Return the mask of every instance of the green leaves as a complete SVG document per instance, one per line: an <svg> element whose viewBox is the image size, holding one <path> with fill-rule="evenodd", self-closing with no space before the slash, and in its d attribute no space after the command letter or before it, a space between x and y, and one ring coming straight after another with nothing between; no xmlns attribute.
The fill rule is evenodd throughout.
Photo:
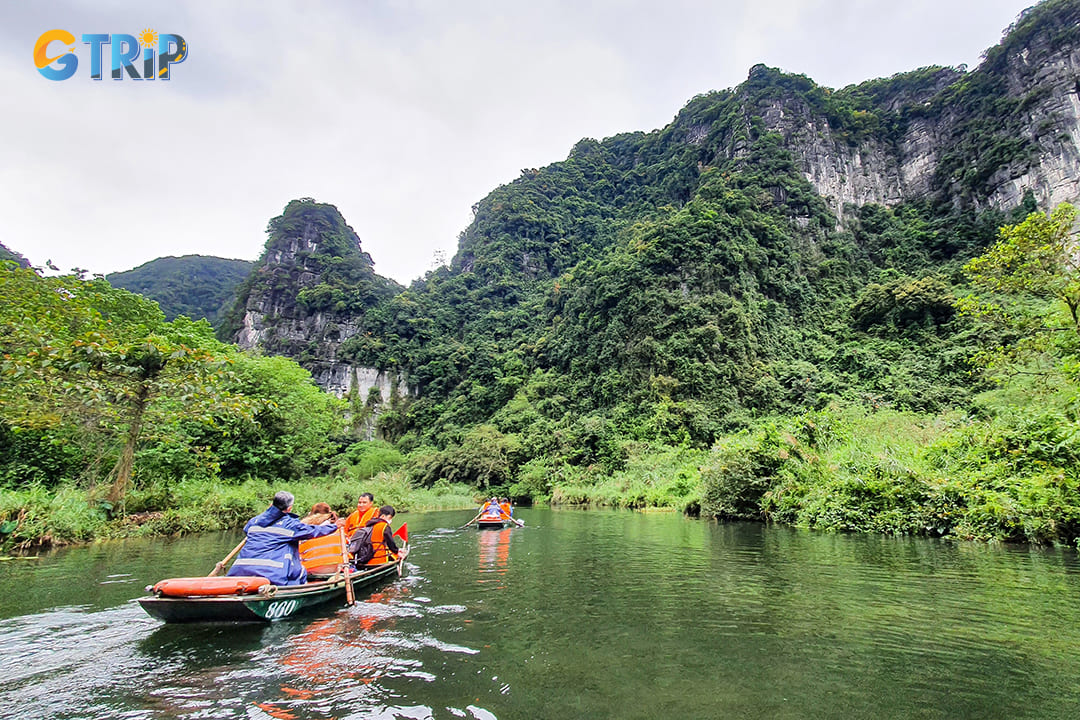
<svg viewBox="0 0 1080 720"><path fill-rule="evenodd" d="M1039 212L1031 213L1023 222L1002 227L997 242L984 254L969 261L963 269L980 295L971 294L958 300L956 306L960 313L997 324L1013 332L1013 337L997 351L985 355L986 364L1002 367L1030 362L1046 352L1066 361L1080 354L1080 243L1072 229L1078 213L1070 204L1062 203L1049 215Z"/></svg>
<svg viewBox="0 0 1080 720"><path fill-rule="evenodd" d="M186 319L175 327L165 321L156 304L99 280L87 281L75 276L44 278L29 270L5 268L0 273L0 291L8 301L0 311L0 322L5 328L3 371L7 380L0 386L1 418L14 427L40 428L67 437L85 452L87 466L84 474L91 483L102 478L106 457L112 461L110 502L119 503L133 475L136 450L145 429L157 434L177 419L201 417L212 408L231 408L230 394L219 381L225 376L222 363L212 354L226 349L210 337L208 325L197 327ZM192 338L200 335L209 348L190 347L174 337Z"/></svg>

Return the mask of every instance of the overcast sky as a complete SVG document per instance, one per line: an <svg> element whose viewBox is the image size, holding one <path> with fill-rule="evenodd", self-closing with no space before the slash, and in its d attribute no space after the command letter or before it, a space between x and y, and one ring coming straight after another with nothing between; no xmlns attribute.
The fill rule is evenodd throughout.
<svg viewBox="0 0 1080 720"><path fill-rule="evenodd" d="M374 259L377 272L406 284L434 267L437 255L452 256L475 202L525 169L563 160L578 139L663 127L696 94L733 87L744 81L752 64L765 63L835 88L932 64L977 66L982 52L996 43L1030 0L746 0L662 0L619 2L615 0L402 0L240 0L147 2L0 0L0 74L5 106L0 144L0 241L38 266L50 260L63 270L76 267L103 273L126 270L160 256L198 254L256 260L263 249L266 224L293 198L308 197L337 206ZM93 81L84 33L138 34L147 29L183 36L190 52L166 81L111 80ZM65 29L76 37L77 72L65 81L50 81L37 72L32 51L40 35L49 29ZM65 50L55 42L50 57Z"/></svg>

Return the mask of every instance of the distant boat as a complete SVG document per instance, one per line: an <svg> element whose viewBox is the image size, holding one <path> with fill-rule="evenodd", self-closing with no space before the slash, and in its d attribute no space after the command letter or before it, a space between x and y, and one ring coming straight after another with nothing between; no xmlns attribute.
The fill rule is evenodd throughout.
<svg viewBox="0 0 1080 720"><path fill-rule="evenodd" d="M509 525L524 526L523 521L517 520L512 517L512 508L508 505L495 505L487 504L481 511L476 520L478 529L500 529Z"/></svg>

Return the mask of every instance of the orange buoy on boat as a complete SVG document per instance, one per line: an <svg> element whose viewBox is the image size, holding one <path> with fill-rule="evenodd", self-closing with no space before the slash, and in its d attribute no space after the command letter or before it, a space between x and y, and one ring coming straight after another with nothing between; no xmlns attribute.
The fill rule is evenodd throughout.
<svg viewBox="0 0 1080 720"><path fill-rule="evenodd" d="M158 596L179 597L233 595L248 594L258 592L261 587L270 585L270 581L266 578L254 576L228 576L224 577L197 577L171 578L160 581L150 588L151 592Z"/></svg>

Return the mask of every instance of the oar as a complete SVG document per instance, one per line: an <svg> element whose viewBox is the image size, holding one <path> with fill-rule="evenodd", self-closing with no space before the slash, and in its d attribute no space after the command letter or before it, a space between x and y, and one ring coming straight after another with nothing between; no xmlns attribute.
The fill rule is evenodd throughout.
<svg viewBox="0 0 1080 720"><path fill-rule="evenodd" d="M341 542L341 546L343 569L345 580L347 606L352 606L355 602L354 591L351 580L351 566L348 559L348 552L344 536L344 528L339 528L338 532Z"/></svg>
<svg viewBox="0 0 1080 720"><path fill-rule="evenodd" d="M466 525L461 526L461 528L465 528L466 527L475 521L482 515L483 511L482 509L476 516L465 524Z"/></svg>
<svg viewBox="0 0 1080 720"><path fill-rule="evenodd" d="M238 553L242 548L246 541L246 536L223 560L217 563L211 573L209 573L208 577L214 577L222 574L226 566Z"/></svg>
<svg viewBox="0 0 1080 720"><path fill-rule="evenodd" d="M509 515L503 514L505 519L507 519L514 523L519 527L524 527L524 522L516 519Z"/></svg>

